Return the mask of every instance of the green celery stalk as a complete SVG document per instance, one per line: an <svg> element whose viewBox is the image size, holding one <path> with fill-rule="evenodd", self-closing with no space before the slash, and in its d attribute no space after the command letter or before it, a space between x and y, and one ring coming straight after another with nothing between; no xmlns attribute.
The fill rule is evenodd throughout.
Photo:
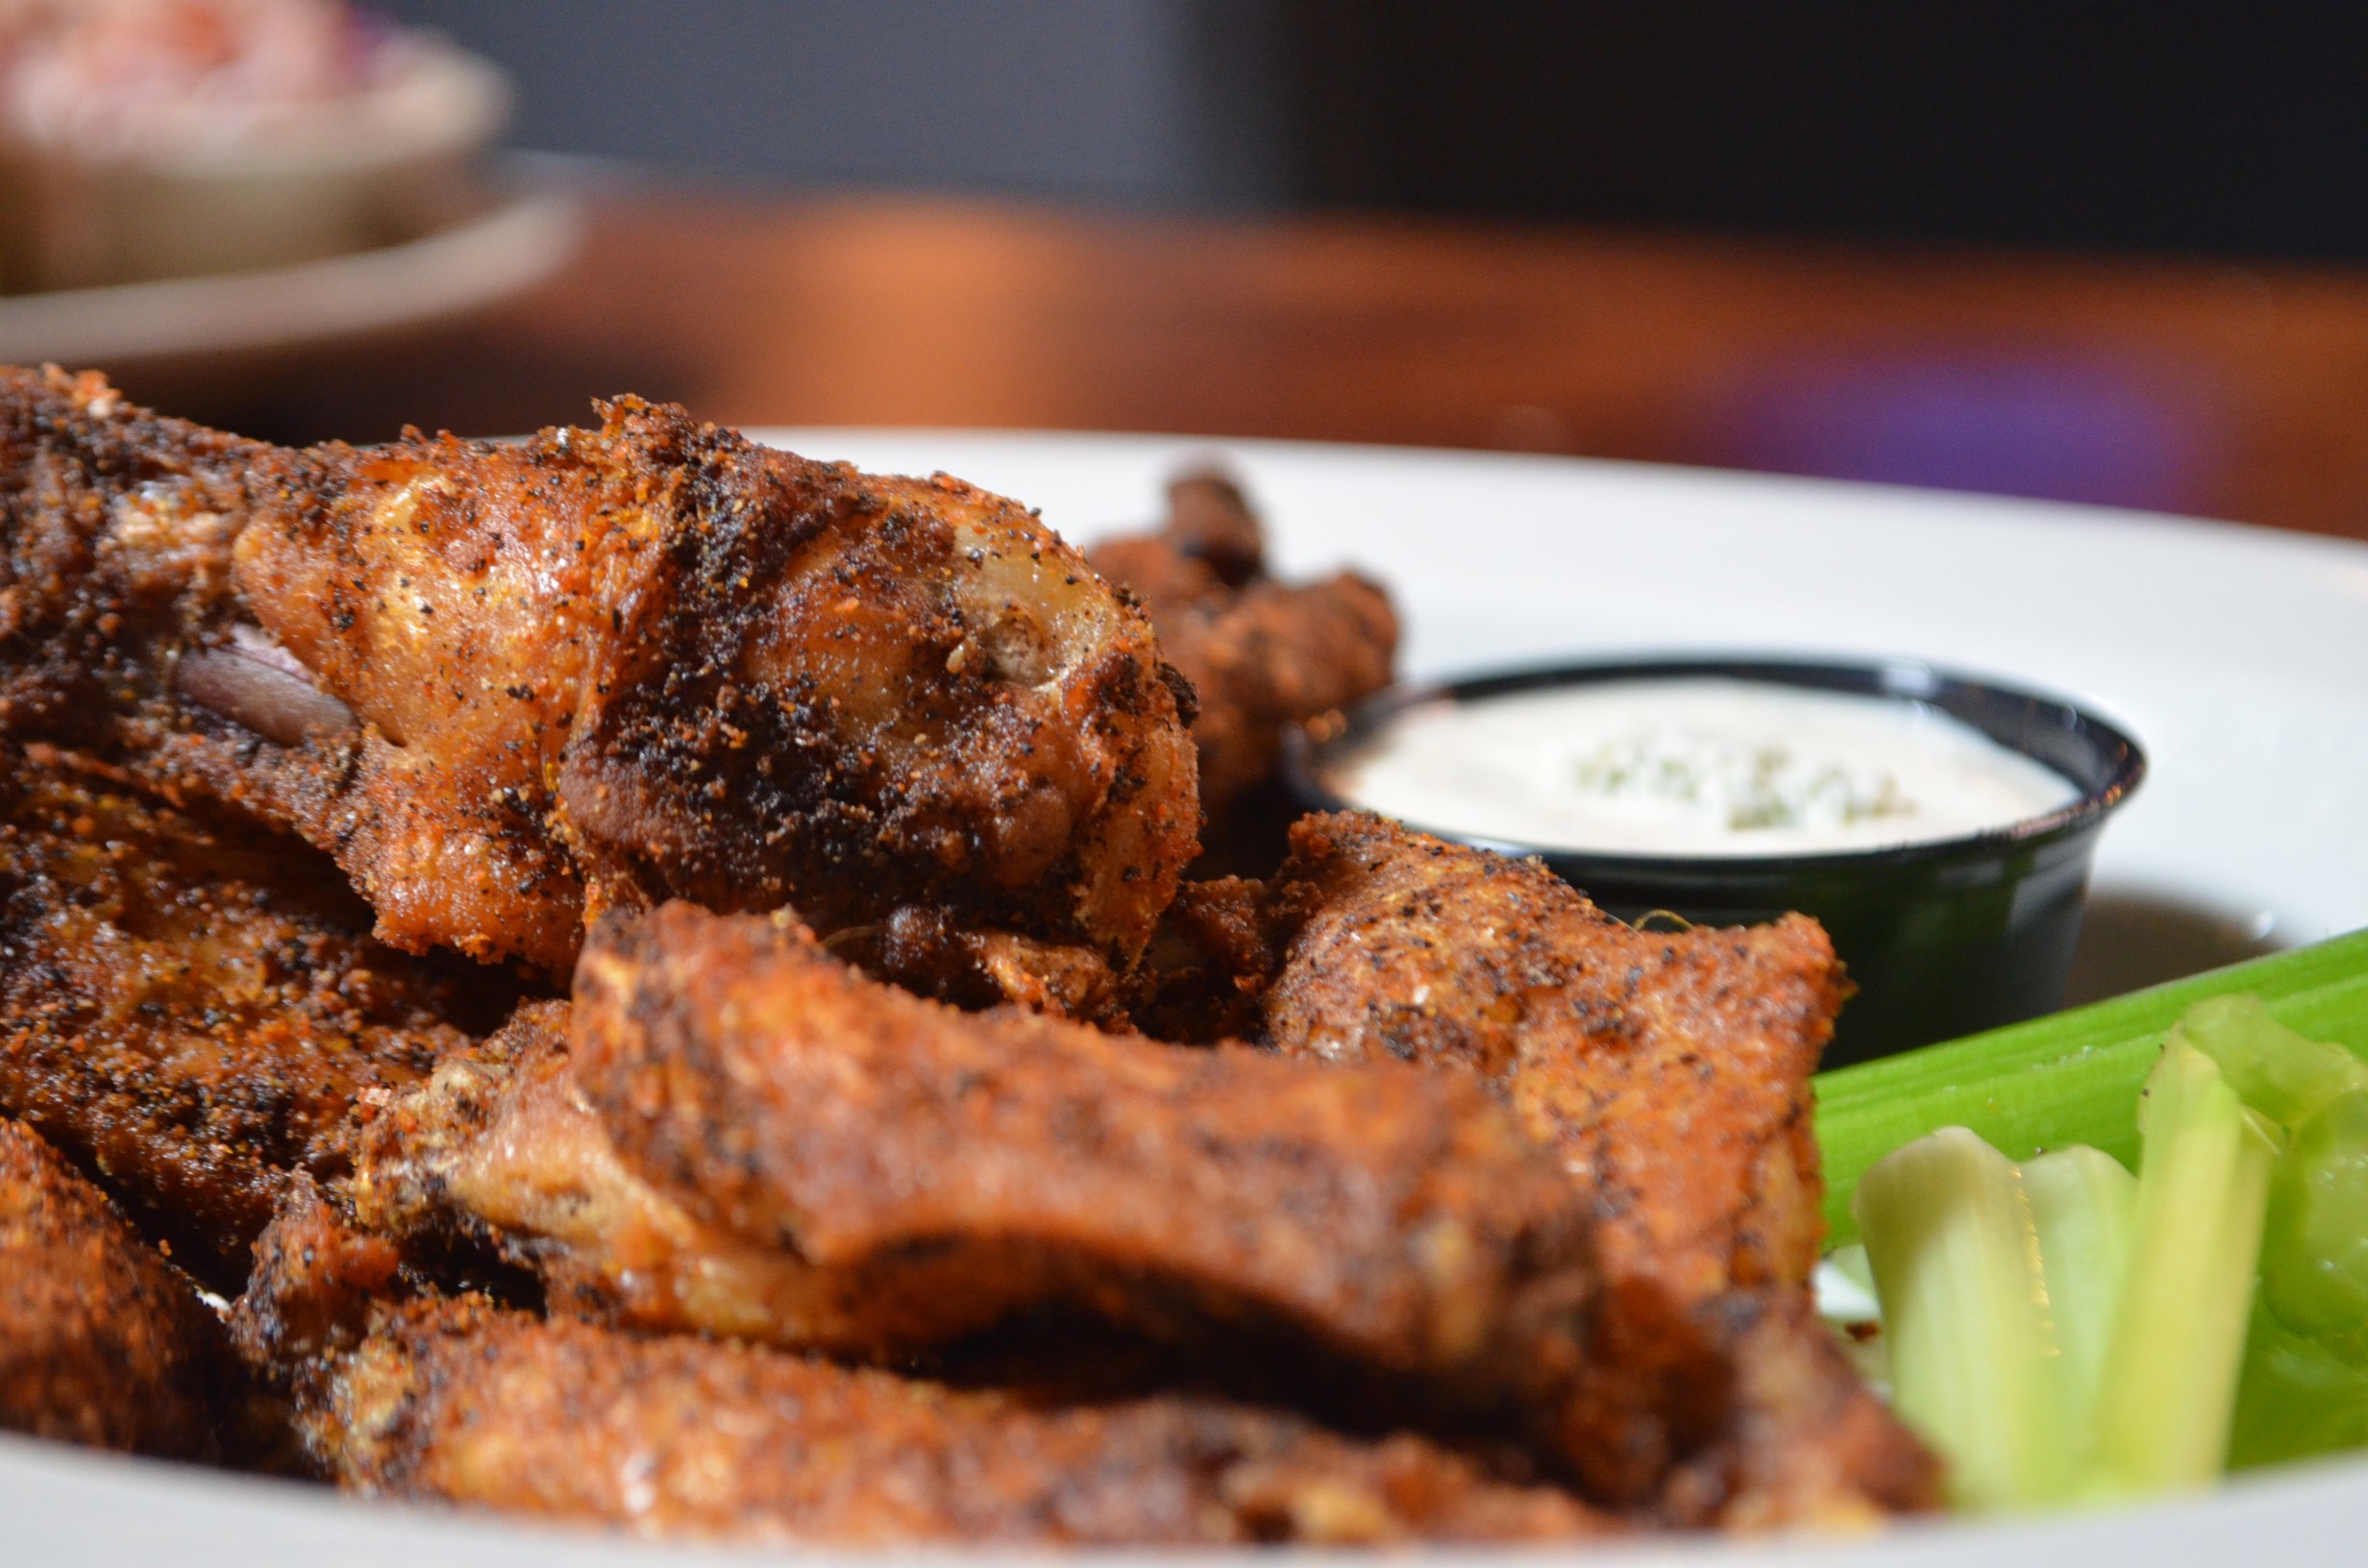
<svg viewBox="0 0 2368 1568"><path fill-rule="evenodd" d="M2262 1290L2269 1309L2286 1327L2309 1335L2368 1328L2368 1090L2354 1089L2331 1098L2296 1129L2291 1145L2277 1165L2262 1253Z"/></svg>
<svg viewBox="0 0 2368 1568"><path fill-rule="evenodd" d="M2093 1147L2080 1146L2042 1155L2022 1163L2020 1171L2039 1245L2046 1286L2061 1360L2069 1452L2084 1457L2092 1447L2093 1416L2134 1232L2138 1182L2121 1164Z"/></svg>
<svg viewBox="0 0 2368 1568"><path fill-rule="evenodd" d="M2207 1055L2174 1040L2145 1085L2143 1148L2129 1264L2099 1385L2086 1492L2093 1496L2146 1496L2210 1484L2225 1463L2278 1139L2274 1125L2248 1107Z"/></svg>
<svg viewBox="0 0 2368 1568"><path fill-rule="evenodd" d="M2248 993L2213 997L2194 1005L2174 1028L2177 1037L2214 1059L2230 1087L2254 1109L2291 1131L2309 1119L2339 1093L2368 1087L2368 1064L2337 1045L2309 1039L2278 1021L2257 996Z"/></svg>
<svg viewBox="0 0 2368 1568"><path fill-rule="evenodd" d="M1961 1508L1987 1512L2029 1507L2063 1496L2068 1459L2057 1351L2029 1205L2014 1165L1964 1128L1945 1128L1895 1151L1869 1169L1859 1187L1857 1205L1883 1314L1896 1408L1947 1458L1952 1501Z"/></svg>
<svg viewBox="0 0 2368 1568"><path fill-rule="evenodd" d="M1861 1173L1884 1155L1945 1125L1965 1125L2015 1161L2047 1149L2088 1143L2127 1164L2135 1164L2139 1142L2134 1108L2167 1031L2191 1005L2206 998L2249 992L2261 996L2272 1017L2314 1040L2331 1041L2368 1057L2368 931L2361 931L1974 1037L1822 1074L1816 1079L1817 1129L1823 1156L1829 1244L1844 1244L1858 1237L1849 1205Z"/></svg>
<svg viewBox="0 0 2368 1568"><path fill-rule="evenodd" d="M2328 1335L2302 1335L2279 1321L2263 1302L2256 1302L2230 1439L2229 1463L2232 1469L2248 1468L2368 1446L2368 1329Z"/></svg>

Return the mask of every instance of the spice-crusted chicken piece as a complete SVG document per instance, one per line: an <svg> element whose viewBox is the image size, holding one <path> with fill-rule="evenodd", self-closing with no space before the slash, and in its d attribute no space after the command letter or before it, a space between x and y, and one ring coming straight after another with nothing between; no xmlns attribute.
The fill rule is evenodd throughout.
<svg viewBox="0 0 2368 1568"><path fill-rule="evenodd" d="M1131 1023L1155 1040L1204 1044L1259 1039L1264 1026L1264 993L1281 962L1278 919L1270 887L1263 880L1225 876L1184 883L1162 921L1141 969L1131 980L1128 1010Z"/></svg>
<svg viewBox="0 0 2368 1568"><path fill-rule="evenodd" d="M587 911L678 895L735 911L796 903L826 930L860 927L908 906L949 912L964 926L1088 946L1122 970L1140 952L1195 848L1199 817L1185 717L1147 624L1028 511L953 479L882 478L769 450L672 408L619 399L598 429L552 429L521 446L412 437L383 448L285 451L237 442L131 407L94 377L0 373L0 487L12 570L0 597L0 723L99 750L158 786L231 799L328 847L376 910L381 939L410 951L436 944L568 970Z"/></svg>
<svg viewBox="0 0 2368 1568"><path fill-rule="evenodd" d="M337 1196L361 1233L396 1243L402 1256L459 1263L491 1255L537 1275L551 1314L650 1333L687 1332L911 1363L931 1359L962 1377L1122 1392L1165 1385L1176 1371L1198 1372L1165 1346L1054 1306L1048 1320L1028 1294L1054 1282L1027 1273L981 1286L978 1259L945 1246L847 1266L816 1265L785 1246L748 1238L701 1219L626 1164L574 1077L567 1042L568 1004L530 1001L482 1047L441 1064L430 1082L373 1108L351 1176L336 1186ZM1016 1307L1023 1315L977 1337L970 1333ZM1047 1334L1062 1336L1054 1366L1043 1353ZM1239 1344L1227 1344L1228 1372L1242 1372Z"/></svg>
<svg viewBox="0 0 2368 1568"><path fill-rule="evenodd" d="M489 1224L555 1282L555 1301L595 1303L642 1327L695 1328L881 1357L945 1343L1041 1303L1063 1300L1163 1335L1212 1324L1292 1336L1393 1373L1519 1382L1554 1335L1570 1333L1590 1289L1584 1223L1566 1182L1478 1087L1389 1066L1345 1072L1279 1062L1261 1052L1178 1048L1010 1011L971 1016L862 977L781 918L724 917L672 904L599 927L580 965L572 1026L558 1039L555 1012L523 1015L503 1065L456 1064L378 1115L350 1190L361 1218L401 1236L431 1228L438 1212Z"/></svg>
<svg viewBox="0 0 2368 1568"><path fill-rule="evenodd" d="M1184 475L1171 485L1169 521L1156 532L1105 539L1088 551L1096 571L1142 597L1168 658L1193 684L1198 710L1191 730L1198 750L1201 802L1211 817L1274 774L1285 726L1342 709L1392 681L1398 625L1385 590L1352 572L1295 585L1266 576L1261 527L1236 485L1220 473Z"/></svg>
<svg viewBox="0 0 2368 1568"><path fill-rule="evenodd" d="M482 1245L540 1276L552 1313L653 1332L690 1332L885 1356L940 1338L999 1310L1001 1302L960 1295L971 1268L959 1259L890 1259L877 1270L818 1268L788 1249L744 1238L700 1219L625 1164L575 1080L567 1045L568 1003L529 1002L482 1048L447 1060L428 1082L375 1108L359 1137L355 1170L337 1189L361 1228L428 1257L460 1256Z"/></svg>
<svg viewBox="0 0 2368 1568"><path fill-rule="evenodd" d="M971 1016L877 983L832 959L787 918L722 917L680 903L602 928L579 964L571 1044L575 1077L629 1165L704 1222L827 1268L922 1272L914 1308L964 1316L1057 1296L1154 1324L1166 1313L1282 1326L1348 1356L1396 1371L1506 1376L1584 1305L1590 1285L1584 1228L1555 1168L1475 1087L1390 1065L1329 1073L1249 1051L1179 1048L1011 1011Z"/></svg>
<svg viewBox="0 0 2368 1568"><path fill-rule="evenodd" d="M327 858L295 841L196 811L177 811L8 747L0 746L0 1111L24 1118L108 1187L197 1274L229 1290L246 1276L248 1244L265 1223L289 1170L333 1177L346 1169L345 1118L359 1093L410 1083L503 1017L516 988L464 961L412 959L369 939L369 916Z"/></svg>
<svg viewBox="0 0 2368 1568"><path fill-rule="evenodd" d="M217 1458L217 1405L231 1389L235 1371L222 1324L200 1299L193 1282L144 1244L110 1202L25 1126L0 1118L0 1428L89 1445L181 1458Z"/></svg>
<svg viewBox="0 0 2368 1568"><path fill-rule="evenodd" d="M339 1483L348 1490L620 1525L649 1536L722 1536L787 1543L1344 1544L1573 1539L1611 1532L1609 1525L1564 1493L1488 1480L1472 1463L1410 1434L1361 1443L1330 1434L1297 1417L1213 1401L1170 1397L1052 1410L799 1356L685 1338L640 1340L583 1324L545 1321L470 1302L410 1310L391 1317L319 1390L311 1429Z"/></svg>
<svg viewBox="0 0 2368 1568"><path fill-rule="evenodd" d="M1828 1395L1780 1302L1739 1298L1635 1335L1604 1311L1588 1257L1587 1195L1515 1127L1477 1079L1378 1063L1345 1066L1170 1046L1016 1013L966 1015L859 977L781 920L715 916L678 904L598 930L582 960L572 1024L555 1005L529 1009L485 1060L460 1059L379 1111L347 1190L358 1222L406 1245L476 1237L541 1273L553 1311L644 1331L691 1331L889 1360L959 1346L1048 1305L1079 1309L1184 1352L1183 1368L1236 1362L1258 1396L1392 1422L1493 1433L1622 1506L1659 1507L1671 1487L1725 1482L1721 1443L1764 1433L1754 1406L1738 1407L1738 1377L1756 1377L1804 1406ZM1806 1450L1793 1472L1823 1476L1839 1439ZM1864 1411L1817 1407L1826 1428L1855 1435ZM1788 1492L1754 1522L1796 1520Z"/></svg>
<svg viewBox="0 0 2368 1568"><path fill-rule="evenodd" d="M292 1204L259 1249L263 1266L238 1311L243 1347L292 1384L300 1427L315 1463L348 1491L619 1526L646 1536L873 1546L937 1541L1115 1545L1577 1539L1616 1528L1552 1487L1510 1483L1418 1436L1346 1439L1287 1413L1180 1394L1048 1409L994 1390L962 1391L873 1369L692 1337L639 1338L577 1322L542 1320L471 1297L396 1303L386 1298L392 1256L341 1229L323 1207Z"/></svg>
<svg viewBox="0 0 2368 1568"><path fill-rule="evenodd" d="M1856 1381L1811 1312L1807 1286L1822 1228L1810 1079L1847 988L1824 932L1801 916L1753 929L1642 933L1609 918L1540 865L1444 843L1366 813L1306 818L1292 829L1293 855L1263 899L1275 932L1261 1004L1266 1041L1288 1055L1352 1064L1395 1059L1452 1068L1495 1086L1535 1136L1561 1154L1597 1217L1597 1254L1606 1277L1595 1359L1609 1365L1689 1361L1726 1367L1727 1407L1715 1421L1634 1445L1592 1478L1607 1496L1656 1488L1671 1515L1749 1524L1844 1518L1869 1508L1930 1506L1935 1474L1931 1458Z"/></svg>
<svg viewBox="0 0 2368 1568"><path fill-rule="evenodd" d="M1501 1087L1532 1134L1560 1152L1601 1207L1606 1267L1665 1281L1676 1295L1697 1299L1732 1285L1804 1284L1818 1258L1820 1193L1810 1080L1847 988L1826 934L1805 916L1749 929L1642 932L1606 916L1541 865L1445 843L1365 813L1306 817L1292 829L1293 853L1270 890L1289 933L1275 976L1263 993L1264 1038L1289 1053L1344 1062L1385 1059L1460 1066Z"/></svg>
<svg viewBox="0 0 2368 1568"><path fill-rule="evenodd" d="M1012 931L971 928L943 909L905 905L877 921L831 933L827 949L873 976L964 1008L980 1009L1006 1002L1036 1012L1121 1030L1130 1026L1127 1002L1141 988L1140 971L1123 972L1092 947L1075 943L1046 942Z"/></svg>

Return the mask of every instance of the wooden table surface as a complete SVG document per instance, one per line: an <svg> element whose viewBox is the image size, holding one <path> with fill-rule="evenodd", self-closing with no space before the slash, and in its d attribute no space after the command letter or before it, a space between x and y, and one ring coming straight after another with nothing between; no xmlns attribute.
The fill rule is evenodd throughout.
<svg viewBox="0 0 2368 1568"><path fill-rule="evenodd" d="M1545 451L1899 479L2125 503L2368 538L2368 274L2328 268L1917 251L1360 217L1188 220L904 199L781 200L624 192L596 199L580 256L546 286L470 321L428 334L228 367L122 367L126 389L170 409L279 439L380 439L407 422L481 434L583 417L588 396L630 389L731 424L937 425L1154 430Z"/></svg>

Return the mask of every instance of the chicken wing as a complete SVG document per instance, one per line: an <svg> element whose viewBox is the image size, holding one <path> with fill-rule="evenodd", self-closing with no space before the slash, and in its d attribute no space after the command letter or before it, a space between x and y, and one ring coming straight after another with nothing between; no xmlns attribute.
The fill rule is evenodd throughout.
<svg viewBox="0 0 2368 1568"><path fill-rule="evenodd" d="M815 1266L793 1250L748 1239L703 1221L626 1165L575 1081L566 1041L567 1003L529 1003L482 1048L446 1061L429 1082L371 1110L353 1174L339 1189L365 1232L403 1243L408 1255L462 1256L470 1246L484 1246L540 1276L553 1313L654 1332L685 1331L886 1358L958 1335L1010 1310L1034 1281L981 1282L972 1262L953 1253L893 1254L855 1267Z"/></svg>
<svg viewBox="0 0 2368 1568"><path fill-rule="evenodd" d="M668 906L630 927L604 926L585 952L571 1047L558 1008L529 1009L489 1060L457 1059L378 1113L348 1190L358 1220L406 1243L458 1228L542 1272L553 1311L646 1331L693 1331L900 1361L1053 1303L1078 1307L1188 1352L1167 1375L1224 1363L1218 1384L1355 1417L1499 1434L1616 1503L1682 1518L1787 1523L1919 1496L1881 1466L1897 1433L1785 1299L1728 1292L1699 1311L1606 1311L1586 1261L1585 1192L1513 1130L1474 1078L1374 1064L1350 1068L1159 1045L1017 1014L963 1015L857 977L781 923ZM1787 1464L1739 1506L1731 1449L1746 1437ZM1784 1399L1781 1426L1754 1399Z"/></svg>
<svg viewBox="0 0 2368 1568"><path fill-rule="evenodd" d="M1533 1135L1557 1149L1598 1202L1606 1268L1665 1281L1675 1295L1695 1300L1733 1284L1804 1283L1818 1257L1820 1193L1809 1082L1847 988L1825 933L1804 916L1751 929L1641 932L1609 918L1541 865L1454 845L1363 813L1303 819L1272 894L1292 926L1278 971L1263 997L1265 1038L1282 1051L1334 1061L1397 1060L1462 1066L1501 1087Z"/></svg>
<svg viewBox="0 0 2368 1568"><path fill-rule="evenodd" d="M1278 919L1270 886L1261 878L1227 877L1185 881L1162 921L1141 969L1130 979L1129 1020L1151 1039L1204 1044L1258 1039L1263 1028L1265 992L1281 962ZM1267 857L1270 867L1281 859L1279 851Z"/></svg>
<svg viewBox="0 0 2368 1568"><path fill-rule="evenodd" d="M1266 1041L1288 1055L1345 1063L1400 1060L1443 1066L1494 1085L1536 1137L1559 1151L1595 1215L1605 1292L1592 1355L1598 1365L1722 1367L1718 1407L1587 1448L1602 1494L1629 1498L1656 1488L1672 1515L1752 1524L1846 1517L1870 1507L1929 1506L1935 1483L1931 1458L1858 1384L1810 1311L1806 1286L1822 1228L1810 1079L1847 988L1823 930L1800 916L1752 930L1638 931L1607 917L1540 865L1447 844L1364 813L1307 818L1293 830L1293 854L1266 899L1279 927L1262 1004ZM1614 1408L1665 1405L1643 1393Z"/></svg>
<svg viewBox="0 0 2368 1568"><path fill-rule="evenodd" d="M641 1326L693 1328L877 1355L939 1344L1045 1301L1067 1301L1166 1335L1211 1324L1285 1335L1385 1370L1442 1382L1468 1370L1475 1400L1523 1381L1543 1341L1570 1333L1588 1293L1584 1225L1566 1185L1478 1087L1388 1066L1344 1073L1281 1063L1260 1052L1185 1050L1017 1013L966 1015L863 978L781 919L719 917L678 904L600 928L580 963L571 1038L554 1040L550 1013L502 1068L458 1063L379 1115L351 1188L361 1217L399 1235L420 1232L440 1210L490 1224L558 1284L554 1299L592 1303Z"/></svg>
<svg viewBox="0 0 2368 1568"><path fill-rule="evenodd" d="M0 1111L26 1119L111 1188L198 1274L227 1289L246 1277L248 1244L267 1220L287 1170L332 1176L346 1168L345 1115L363 1090L408 1084L500 1017L515 988L463 961L412 959L368 939L369 917L330 862L307 845L236 822L169 808L0 747Z"/></svg>
<svg viewBox="0 0 2368 1568"><path fill-rule="evenodd" d="M965 925L1082 944L1129 967L1195 851L1199 812L1178 678L1161 663L1149 625L1028 511L950 478L885 479L764 449L674 409L620 399L598 429L554 429L520 446L411 437L386 448L286 451L238 442L132 408L97 378L0 374L0 474L11 568L0 597L0 723L100 750L159 787L234 801L329 848L376 910L381 940L413 952L436 944L568 970L586 911L679 894L724 910L797 904L826 929L857 927L908 905L953 912Z"/></svg>
<svg viewBox="0 0 2368 1568"><path fill-rule="evenodd" d="M1411 1434L1351 1441L1294 1415L1178 1395L1054 1409L792 1355L685 1337L648 1339L498 1309L478 1298L373 1303L391 1273L388 1256L340 1231L321 1208L293 1205L259 1248L263 1266L239 1311L242 1343L293 1381L302 1429L316 1462L347 1490L614 1525L644 1534L845 1545L978 1542L1117 1545L1558 1539L1602 1534L1612 1527L1561 1491L1494 1480L1478 1465Z"/></svg>
<svg viewBox="0 0 2368 1568"><path fill-rule="evenodd" d="M1143 598L1166 655L1191 683L1198 701L1191 734L1198 749L1200 798L1211 819L1274 774L1284 726L1339 710L1391 682L1398 624L1385 590L1351 572L1298 585L1266 576L1261 527L1236 485L1219 473L1193 473L1172 484L1170 520L1156 532L1107 539L1089 551L1096 570Z"/></svg>
<svg viewBox="0 0 2368 1568"><path fill-rule="evenodd" d="M201 1301L191 1281L143 1243L107 1199L27 1128L0 1118L0 1428L95 1446L188 1459L216 1457L215 1410L234 1371L222 1325Z"/></svg>
<svg viewBox="0 0 2368 1568"><path fill-rule="evenodd" d="M1347 1073L1315 1070L1254 1052L1178 1048L1013 1012L968 1016L872 981L831 959L785 919L727 918L678 904L603 928L580 964L572 1044L577 1078L627 1164L706 1223L834 1269L924 1264L932 1288L960 1300L1061 1295L1151 1321L1187 1306L1195 1318L1279 1323L1365 1361L1396 1371L1505 1376L1585 1303L1585 1232L1559 1174L1475 1086L1386 1065Z"/></svg>

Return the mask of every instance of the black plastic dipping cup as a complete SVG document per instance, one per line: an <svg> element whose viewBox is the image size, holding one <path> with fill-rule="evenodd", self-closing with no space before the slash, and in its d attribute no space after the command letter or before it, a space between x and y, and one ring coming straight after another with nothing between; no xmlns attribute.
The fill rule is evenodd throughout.
<svg viewBox="0 0 2368 1568"><path fill-rule="evenodd" d="M2064 776L2082 793L2066 805L1993 831L1892 847L1748 858L1595 853L1525 845L1457 831L1452 823L1408 823L1443 838L1510 854L1534 855L1613 915L1631 920L1663 911L1700 925L1749 924L1799 910L1823 922L1859 991L1844 1009L1823 1066L1841 1066L2036 1016L2061 1006L2095 848L2107 818L2141 782L2146 759L2132 738L2100 719L2055 698L1904 661L1870 663L1702 656L1521 669L1433 685L1395 687L1358 705L1338 731L1318 742L1296 734L1286 751L1286 776L1304 805L1332 811L1356 805L1332 788L1333 773L1397 714L1419 703L1476 700L1566 685L1666 679L1717 678L1886 698L1934 707Z"/></svg>

